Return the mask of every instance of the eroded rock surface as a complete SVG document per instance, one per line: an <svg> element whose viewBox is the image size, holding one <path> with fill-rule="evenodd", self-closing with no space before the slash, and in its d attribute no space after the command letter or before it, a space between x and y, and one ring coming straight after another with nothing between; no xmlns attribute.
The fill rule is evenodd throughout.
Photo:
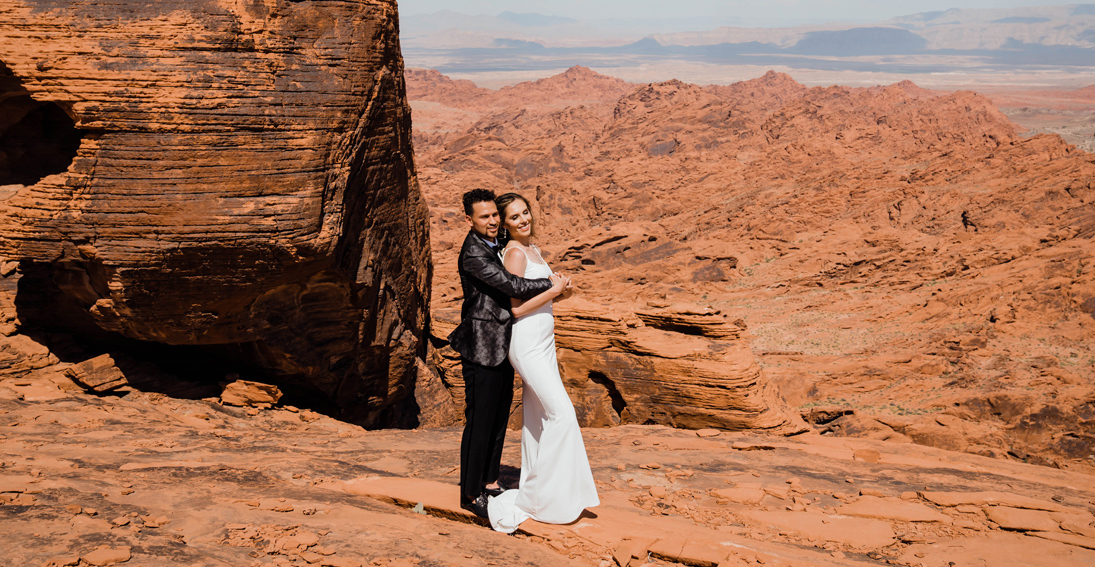
<svg viewBox="0 0 1095 567"><path fill-rule="evenodd" d="M720 312L737 321L766 376L821 432L925 444L953 450L1060 466L1066 461L1091 465L1095 436L1091 426L1095 400L1095 244L1095 158L1054 135L1025 136L987 97L971 92L932 92L907 82L873 88L807 87L778 72L727 86L699 86L676 81L632 86L623 96L602 88L607 79L588 70L572 69L562 76L514 86L529 102L518 109L508 95L422 73L411 75L420 178L431 210L436 309L455 308L459 299L455 261L466 227L459 206L459 193L474 186L522 193L534 202L540 242L554 268L572 274L584 300L630 313L681 303ZM1071 97L1095 109L1087 89Z"/></svg>
<svg viewBox="0 0 1095 567"><path fill-rule="evenodd" d="M63 390L51 381L29 377L0 381L0 518L6 537L0 539L3 565L65 565L117 559L119 565L313 565L336 567L439 565L587 565L593 567L764 565L787 567L992 565L996 567L1081 567L1095 562L1095 483L1091 475L921 446L808 434L791 437L753 433L695 432L660 426L631 425L582 430L601 504L570 525L547 525L528 520L513 537L493 532L457 506L460 428L371 431L293 406L248 409L136 391L119 398ZM511 431L503 457L502 479L514 486L519 480L520 434ZM52 388L49 399L30 399Z"/></svg>
<svg viewBox="0 0 1095 567"><path fill-rule="evenodd" d="M556 344L561 378L572 400L580 425L587 427L608 427L627 424L656 424L693 429L712 427L734 430L748 429L789 434L806 432L806 425L766 379L736 326L714 311L689 311L687 307L671 306L635 313L612 310L604 306L576 299L555 305ZM447 346L432 351L431 360L446 388L435 392L433 397L449 404L454 419L446 424L457 423L464 410L464 387L458 354ZM442 337L459 323L459 310L434 310L433 331ZM511 427L519 427L521 423L520 379L511 414Z"/></svg>
<svg viewBox="0 0 1095 567"><path fill-rule="evenodd" d="M427 213L415 176L394 0L292 2L130 2L66 4L30 0L0 5L0 127L5 141L0 150L0 255L21 262L19 321L24 332L71 333L111 343L118 337L175 345L203 345L255 372L321 392L348 418L379 425L394 420L393 406L407 397L415 379L429 295L429 253Z"/></svg>

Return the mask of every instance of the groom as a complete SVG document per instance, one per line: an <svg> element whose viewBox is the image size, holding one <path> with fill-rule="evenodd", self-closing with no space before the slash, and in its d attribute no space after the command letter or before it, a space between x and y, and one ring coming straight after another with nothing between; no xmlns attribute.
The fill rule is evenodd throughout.
<svg viewBox="0 0 1095 567"><path fill-rule="evenodd" d="M466 394L466 422L461 445L460 475L461 507L483 517L487 516L487 496L500 494L504 490L498 482L502 449L513 393L514 371L507 358L511 328L510 298L529 299L552 287L550 279L522 279L506 271L498 255L500 216L494 201L496 195L490 190L476 189L463 194L463 205L470 230L461 248L458 265L463 295L461 323L448 337L451 347L461 355Z"/></svg>

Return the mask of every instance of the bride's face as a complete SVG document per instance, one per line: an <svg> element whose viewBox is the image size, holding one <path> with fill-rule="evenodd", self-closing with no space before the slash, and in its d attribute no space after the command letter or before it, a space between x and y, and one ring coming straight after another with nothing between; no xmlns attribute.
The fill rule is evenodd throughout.
<svg viewBox="0 0 1095 567"><path fill-rule="evenodd" d="M526 239L532 236L533 228L533 218L527 204L521 199L517 199L507 205L504 215L504 225L512 237L518 237Z"/></svg>

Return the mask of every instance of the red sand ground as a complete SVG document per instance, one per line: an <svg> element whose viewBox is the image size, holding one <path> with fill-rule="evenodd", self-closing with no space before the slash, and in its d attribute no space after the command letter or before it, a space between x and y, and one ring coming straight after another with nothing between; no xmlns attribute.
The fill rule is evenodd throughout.
<svg viewBox="0 0 1095 567"><path fill-rule="evenodd" d="M887 564L938 567L948 565L1082 566L1095 562L1095 478L1085 474L907 444L805 435L790 439L713 431L685 431L653 426L625 426L584 432L602 504L571 525L555 526L526 522L514 537L491 532L456 506L459 428L371 432L307 411L289 407L264 410L226 406L214 401L186 401L140 392L98 398L46 379L19 379L0 383L0 565L291 565L295 566L556 565L850 566ZM504 457L506 481L516 480L519 441L511 434Z"/></svg>

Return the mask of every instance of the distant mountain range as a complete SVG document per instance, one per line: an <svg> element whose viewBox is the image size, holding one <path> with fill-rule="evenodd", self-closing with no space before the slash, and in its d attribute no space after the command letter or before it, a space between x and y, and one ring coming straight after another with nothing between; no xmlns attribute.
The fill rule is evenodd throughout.
<svg viewBox="0 0 1095 567"><path fill-rule="evenodd" d="M722 27L715 29L670 33L649 33L650 26L608 25L540 14L506 12L497 16L471 16L450 12L408 17L402 23L402 46L409 66L433 67L447 73L547 69L575 65L628 66L650 61L681 61L727 65L781 66L805 69L931 73L949 72L959 68L1000 69L1054 67L1074 67L1081 73L1095 67L1095 4L1068 5L979 10L952 10L914 14L868 25L838 23L788 28Z"/></svg>

